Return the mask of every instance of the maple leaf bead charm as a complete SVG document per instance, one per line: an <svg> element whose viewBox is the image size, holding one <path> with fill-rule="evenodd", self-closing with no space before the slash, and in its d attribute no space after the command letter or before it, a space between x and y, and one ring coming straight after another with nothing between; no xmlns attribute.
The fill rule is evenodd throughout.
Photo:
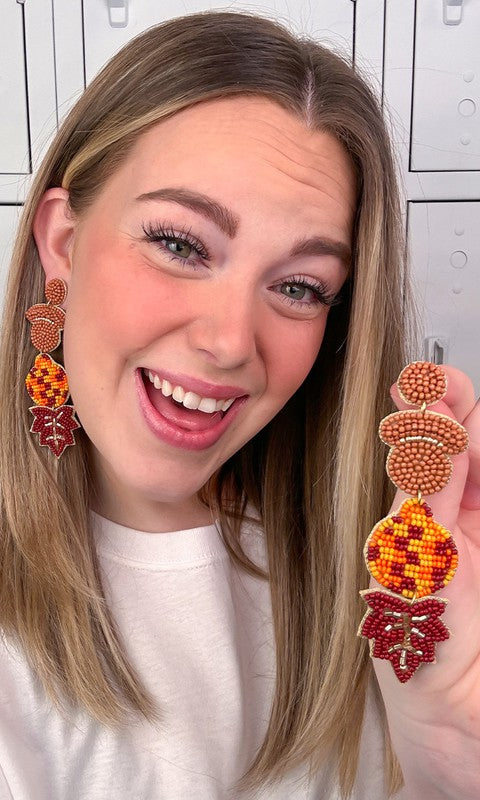
<svg viewBox="0 0 480 800"><path fill-rule="evenodd" d="M409 680L421 664L435 662L435 644L449 639L449 631L439 618L445 608L446 600L429 597L413 602L408 602L390 593L368 590L364 590L361 594L369 607L360 625L358 634L370 640L370 656L390 661L398 679L403 683Z"/></svg>
<svg viewBox="0 0 480 800"><path fill-rule="evenodd" d="M30 429L31 433L39 433L39 442L41 446L47 446L54 454L58 458L67 446L75 444L75 440L73 435L73 431L81 426L74 416L75 408L70 405L64 405L54 409L46 407L32 407L29 409L35 418Z"/></svg>

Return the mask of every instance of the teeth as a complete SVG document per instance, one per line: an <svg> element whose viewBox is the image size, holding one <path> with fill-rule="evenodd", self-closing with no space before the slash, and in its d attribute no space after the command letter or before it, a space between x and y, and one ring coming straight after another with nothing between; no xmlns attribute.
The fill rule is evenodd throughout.
<svg viewBox="0 0 480 800"><path fill-rule="evenodd" d="M187 409L194 410L199 410L205 413L214 413L220 411L226 412L230 408L236 398L215 400L215 398L205 397L201 397L193 391L186 391L180 386L173 386L167 379L162 379L156 374L145 369L144 372L156 389L161 390L163 396L167 397L171 396L176 401L184 405Z"/></svg>
<svg viewBox="0 0 480 800"><path fill-rule="evenodd" d="M173 399L180 403L183 403L186 394L183 388L179 386L176 386L173 390L172 397L173 395Z"/></svg>
<svg viewBox="0 0 480 800"><path fill-rule="evenodd" d="M162 382L162 388L161 388L163 396L167 397L171 396L173 392L173 388L169 381L168 381L164 379Z"/></svg>
<svg viewBox="0 0 480 800"><path fill-rule="evenodd" d="M199 404L198 409L206 413L212 413L216 411L216 402L214 398L202 398Z"/></svg>
<svg viewBox="0 0 480 800"><path fill-rule="evenodd" d="M198 409L199 405L201 401L201 397L193 392L190 391L185 394L183 401L183 404L186 408L194 410Z"/></svg>

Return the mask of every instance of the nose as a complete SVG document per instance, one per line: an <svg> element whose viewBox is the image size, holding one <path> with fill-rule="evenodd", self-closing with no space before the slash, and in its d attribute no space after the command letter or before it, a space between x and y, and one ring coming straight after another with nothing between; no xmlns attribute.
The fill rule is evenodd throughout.
<svg viewBox="0 0 480 800"><path fill-rule="evenodd" d="M223 291L217 291L202 300L198 313L190 325L189 336L190 346L201 353L218 368L233 370L251 362L257 354L257 342L260 313L250 292L245 291L237 292L231 284Z"/></svg>

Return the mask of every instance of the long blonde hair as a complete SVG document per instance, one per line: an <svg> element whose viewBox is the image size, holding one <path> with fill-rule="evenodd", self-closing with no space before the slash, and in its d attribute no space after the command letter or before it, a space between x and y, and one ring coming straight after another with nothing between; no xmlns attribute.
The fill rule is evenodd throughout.
<svg viewBox="0 0 480 800"><path fill-rule="evenodd" d="M322 349L308 378L275 419L222 467L203 490L203 498L220 514L224 538L232 557L247 570L256 571L240 549L239 532L248 502L259 512L267 542L277 657L276 686L268 732L243 785L259 785L304 762L316 767L329 755L337 755L343 796L351 791L357 766L359 735L370 668L365 643L355 635L363 609L357 592L368 583L361 555L363 542L374 521L386 513L390 495L382 463L384 457L376 432L379 419L390 410L388 390L405 360L405 296L402 231L392 155L380 110L369 88L342 59L312 41L296 38L273 22L244 14L206 12L167 22L143 33L124 48L94 80L64 122L37 175L23 215L8 283L1 348L0 379L3 389L0 401L1 455L0 626L21 645L54 702L78 704L103 723L116 724L134 711L151 717L156 711L129 663L105 600L87 515L92 484L87 436L77 431L77 445L68 449L59 461L32 439L24 378L35 359L24 311L43 298L44 277L32 233L32 223L40 198L49 186L68 188L72 211L80 216L129 152L134 142L149 126L194 103L240 94L268 97L301 119L308 127L332 133L351 157L358 184L358 205L355 223L353 268L344 303L331 310Z"/></svg>

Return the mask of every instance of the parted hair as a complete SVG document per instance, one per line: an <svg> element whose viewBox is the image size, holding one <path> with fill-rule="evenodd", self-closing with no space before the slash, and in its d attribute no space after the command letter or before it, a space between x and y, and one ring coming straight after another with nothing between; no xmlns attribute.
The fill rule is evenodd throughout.
<svg viewBox="0 0 480 800"><path fill-rule="evenodd" d="M251 788L276 779L302 763L317 769L325 759L336 758L343 797L348 797L354 783L367 684L373 680L366 642L356 636L363 610L358 591L369 583L362 555L363 543L374 522L387 514L391 493L384 470L384 453L377 435L378 421L391 410L389 390L406 359L408 294L395 168L385 124L375 94L344 59L312 40L295 36L274 22L248 14L207 12L165 22L146 31L123 48L93 80L66 118L37 173L21 219L6 293L0 361L0 483L0 626L22 648L53 701L62 707L80 706L106 725L122 725L131 714L161 715L132 667L105 599L90 527L89 509L95 484L86 434L76 431L77 444L57 459L30 434L30 403L23 381L35 358L24 311L44 297L44 275L31 229L41 195L51 186L68 189L71 213L80 217L146 130L176 112L203 101L237 95L266 97L298 117L310 129L331 133L348 152L357 181L357 205L353 237L353 261L342 303L331 309L321 350L307 379L274 420L225 463L202 490L202 498L219 516L225 542L232 558L248 572L260 573L241 550L240 529L248 508L260 519L266 537L277 660L274 698L266 737L240 786ZM400 780L384 723L391 789Z"/></svg>

